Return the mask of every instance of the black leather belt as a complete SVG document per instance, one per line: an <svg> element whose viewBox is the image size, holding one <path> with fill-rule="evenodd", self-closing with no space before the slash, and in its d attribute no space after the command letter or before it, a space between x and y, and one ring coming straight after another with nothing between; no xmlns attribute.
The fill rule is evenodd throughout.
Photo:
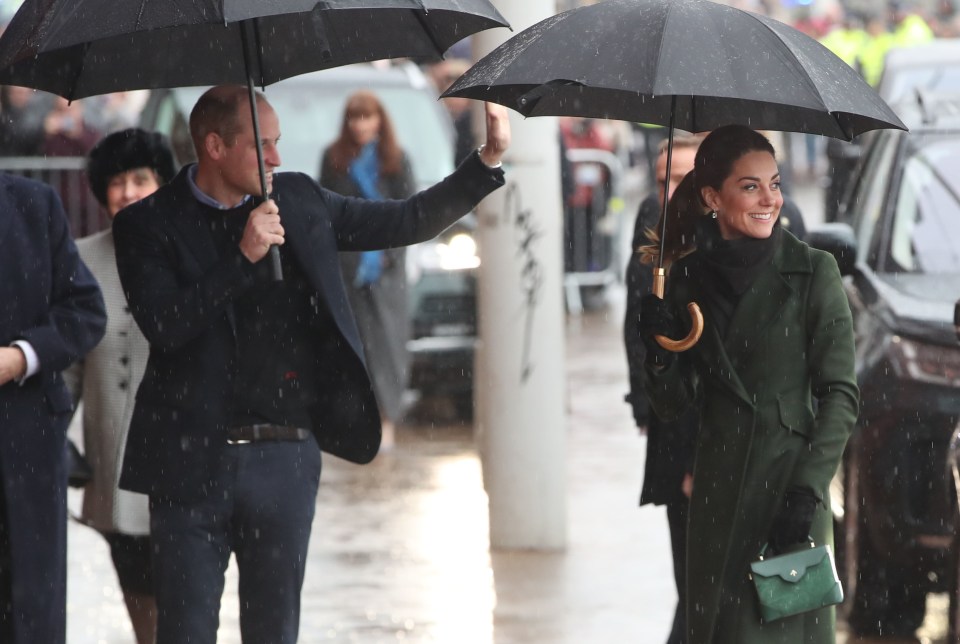
<svg viewBox="0 0 960 644"><path fill-rule="evenodd" d="M227 432L227 443L233 445L264 441L304 441L310 436L310 431L303 428L271 424L254 424L242 426L228 427Z"/></svg>

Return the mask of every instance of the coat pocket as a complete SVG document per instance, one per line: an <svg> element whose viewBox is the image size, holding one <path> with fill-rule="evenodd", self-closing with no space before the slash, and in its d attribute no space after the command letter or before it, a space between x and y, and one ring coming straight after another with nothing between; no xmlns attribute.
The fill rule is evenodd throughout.
<svg viewBox="0 0 960 644"><path fill-rule="evenodd" d="M800 401L785 399L778 397L778 402L780 421L781 426L790 432L798 434L808 439L812 438L815 422L815 418L813 413L809 406Z"/></svg>

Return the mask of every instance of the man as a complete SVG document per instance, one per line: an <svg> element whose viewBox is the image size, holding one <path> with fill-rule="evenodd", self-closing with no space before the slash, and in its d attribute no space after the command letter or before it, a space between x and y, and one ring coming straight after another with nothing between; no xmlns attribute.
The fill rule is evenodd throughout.
<svg viewBox="0 0 960 644"><path fill-rule="evenodd" d="M108 229L77 241L79 252L102 288L108 316L107 332L103 340L87 356L63 374L76 401L83 400L83 425L84 451L92 467L93 477L84 490L81 520L102 534L106 539L138 644L152 644L155 638L156 610L151 571L148 500L145 495L118 489L121 461L134 405L134 397L146 367L149 345L132 319L117 273L113 233ZM94 146L88 157L87 174L91 190L111 219L123 208L144 198L172 179L175 173L172 153L162 135L140 129L126 129L108 135Z"/></svg>
<svg viewBox="0 0 960 644"><path fill-rule="evenodd" d="M147 369L139 390L124 460L121 487L149 494L159 644L215 643L225 567L233 551L240 574L240 626L244 642L292 643L297 639L301 591L323 450L359 464L370 461L378 450L381 423L354 320L337 263L338 250L364 251L409 244L435 236L504 182L499 161L511 138L505 108L487 105L487 142L439 184L405 201L370 201L343 197L322 188L303 174L278 173L280 123L264 96L258 96L261 139L270 198L260 204L256 145L245 87L221 86L204 93L190 115L190 130L199 160L150 197L120 212L113 224L119 274L135 319L151 345ZM273 282L265 258L271 245L279 245L284 281Z"/></svg>
<svg viewBox="0 0 960 644"><path fill-rule="evenodd" d="M60 643L65 641L66 595L66 432L72 405L60 372L94 346L102 337L105 324L104 306L96 281L81 261L71 237L62 205L52 189L45 184L5 174L0 176L0 299L4 304L0 318L0 543L0 642L21 644Z"/></svg>
<svg viewBox="0 0 960 644"><path fill-rule="evenodd" d="M666 505L678 601L667 644L680 644L684 641L685 625L685 586L687 515L692 484L693 451L698 421L698 410L691 410L682 418L670 423L660 421L650 410L643 383L643 374L646 351L639 335L638 326L640 300L652 290L652 266L641 264L638 249L648 243L645 230L656 228L664 199L669 199L680 182L693 168L696 153L703 136L678 133L675 137L669 178L666 171L667 141L662 142L656 163L657 193L649 196L642 202L636 220L631 254L626 273L627 295L624 337L629 369L630 390L625 399L631 406L636 425L648 437L640 504Z"/></svg>

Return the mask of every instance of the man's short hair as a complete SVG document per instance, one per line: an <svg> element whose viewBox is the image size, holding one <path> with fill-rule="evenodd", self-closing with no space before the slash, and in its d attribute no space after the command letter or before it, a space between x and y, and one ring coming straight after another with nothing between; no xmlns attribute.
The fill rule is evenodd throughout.
<svg viewBox="0 0 960 644"><path fill-rule="evenodd" d="M707 133L701 133L695 134L683 132L675 132L673 145L674 149L679 148L698 148L705 137ZM666 152L669 144L669 138L659 141L658 148L658 154L662 154Z"/></svg>
<svg viewBox="0 0 960 644"><path fill-rule="evenodd" d="M171 181L176 172L172 153L165 136L159 133L146 131L139 128L131 128L112 133L100 140L89 153L87 163L87 177L92 193L103 206L107 205L107 188L111 179L118 174L140 168L149 168L156 172L158 183L163 184Z"/></svg>
<svg viewBox="0 0 960 644"><path fill-rule="evenodd" d="M200 97L191 112L189 120L190 132L198 157L202 154L205 137L212 132L218 134L228 145L232 145L242 128L239 109L248 101L248 89L240 85L225 85L211 88ZM260 92L256 92L258 107L267 101Z"/></svg>

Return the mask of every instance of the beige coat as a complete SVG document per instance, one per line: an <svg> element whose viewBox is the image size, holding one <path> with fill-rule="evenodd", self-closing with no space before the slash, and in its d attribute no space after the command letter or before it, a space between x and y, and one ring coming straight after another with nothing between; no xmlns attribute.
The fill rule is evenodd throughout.
<svg viewBox="0 0 960 644"><path fill-rule="evenodd" d="M84 451L94 471L93 480L85 487L81 519L101 532L117 532L134 535L144 535L149 533L148 499L145 495L118 489L119 476L137 388L144 374L149 348L146 340L130 315L117 272L112 231L107 230L79 240L77 244L81 257L99 282L106 306L108 319L106 333L100 343L80 362L74 364L64 375L75 402L82 400L82 420Z"/></svg>

